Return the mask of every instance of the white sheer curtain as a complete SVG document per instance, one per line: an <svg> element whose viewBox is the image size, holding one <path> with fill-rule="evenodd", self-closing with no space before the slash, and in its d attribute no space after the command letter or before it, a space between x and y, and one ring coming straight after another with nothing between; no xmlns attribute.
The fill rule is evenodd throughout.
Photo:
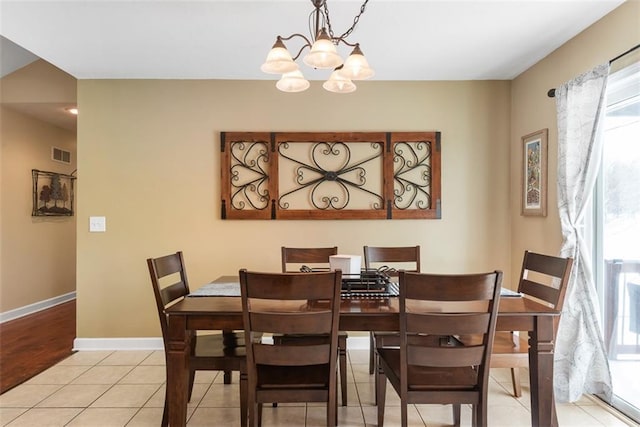
<svg viewBox="0 0 640 427"><path fill-rule="evenodd" d="M561 255L573 257L574 263L558 332L555 353L555 371L554 386L556 398L562 402L578 400L583 393L601 394L610 400L611 394L611 378L604 344L600 327L599 305L591 268L591 254L585 244L583 232L584 215L593 190L600 163L602 144L600 129L605 108L605 94L609 68L608 62L564 84L555 91L558 120L558 204L563 240Z"/></svg>

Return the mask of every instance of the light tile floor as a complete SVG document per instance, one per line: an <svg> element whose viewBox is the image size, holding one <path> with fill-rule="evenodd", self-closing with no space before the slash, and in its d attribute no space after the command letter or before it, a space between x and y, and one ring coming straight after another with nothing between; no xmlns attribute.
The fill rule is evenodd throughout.
<svg viewBox="0 0 640 427"><path fill-rule="evenodd" d="M0 426L50 426L114 427L119 426L159 426L162 414L165 377L164 356L162 351L140 351L86 352L76 353L48 370L0 396ZM214 372L199 372L188 409L188 426L228 426L239 425L239 393L236 373L232 385L223 385L221 376ZM373 376L368 374L368 350L349 350L348 407L339 407L339 426L376 426L376 408L373 404ZM523 397L518 399L511 397L510 371L494 369L491 376L488 419L489 425L499 427L530 426L529 387L525 377L523 384ZM590 397L585 397L575 404L558 404L559 426L639 426ZM264 407L263 426L323 426L325 419L325 409L323 404L294 405L282 404L276 408ZM452 425L451 407L443 405L410 405L410 426L437 426ZM400 419L399 398L389 386L387 393L385 423L389 426L398 426ZM463 426L470 426L470 408L463 409Z"/></svg>

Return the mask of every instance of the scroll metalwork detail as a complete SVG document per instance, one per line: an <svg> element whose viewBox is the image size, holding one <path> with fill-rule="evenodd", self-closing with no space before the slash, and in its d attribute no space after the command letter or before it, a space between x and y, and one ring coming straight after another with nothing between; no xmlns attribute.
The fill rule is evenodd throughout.
<svg viewBox="0 0 640 427"><path fill-rule="evenodd" d="M412 208L424 210L431 209L432 205L431 193L432 173L431 161L432 149L432 141L420 141L404 142L395 143L393 149L394 159L394 207L398 209L405 210Z"/></svg>
<svg viewBox="0 0 640 427"><path fill-rule="evenodd" d="M367 187L367 175L368 169L376 159L382 160L383 145L379 142L373 142L369 143L367 152L362 156L358 150L358 159L354 154L349 144L342 142L319 142L309 143L310 147L309 151L303 155L290 152L291 145L287 142L283 142L278 145L278 155L295 164L294 188L284 192L279 196L278 205L280 209L291 209L291 203L289 199L296 195L304 195L314 209L323 210L343 210L352 207L350 203L355 192L369 200L367 209L381 209L384 205L381 185L377 192ZM358 144L360 148L367 144Z"/></svg>
<svg viewBox="0 0 640 427"><path fill-rule="evenodd" d="M268 143L265 141L247 142L241 141L235 141L230 144L231 155L230 178L232 188L230 201L232 209L242 210L246 209L263 210L268 208L270 197L268 187L269 173L268 175L269 157Z"/></svg>

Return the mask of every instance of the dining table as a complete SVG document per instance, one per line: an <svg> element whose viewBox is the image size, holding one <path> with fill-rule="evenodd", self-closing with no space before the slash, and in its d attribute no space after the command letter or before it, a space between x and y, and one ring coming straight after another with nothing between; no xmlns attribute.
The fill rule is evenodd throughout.
<svg viewBox="0 0 640 427"><path fill-rule="evenodd" d="M209 293L195 292L167 309L169 335L167 353L167 378L169 426L185 426L187 413L189 357L188 330L220 330L224 331L243 330L243 319L238 276L221 276L206 287L221 290L213 296ZM527 331L529 335L529 367L531 398L531 426L554 427L558 426L553 387L554 319L561 314L554 309L515 293L509 293L500 297L496 331ZM343 331L399 331L399 298L373 298L365 296L352 295L341 299L339 329Z"/></svg>

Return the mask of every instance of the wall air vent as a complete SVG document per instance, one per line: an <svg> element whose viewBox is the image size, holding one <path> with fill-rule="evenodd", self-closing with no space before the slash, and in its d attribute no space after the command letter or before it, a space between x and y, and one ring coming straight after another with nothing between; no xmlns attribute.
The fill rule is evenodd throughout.
<svg viewBox="0 0 640 427"><path fill-rule="evenodd" d="M72 163L71 162L71 152L66 150L61 149L56 147L52 147L52 160L68 164Z"/></svg>

